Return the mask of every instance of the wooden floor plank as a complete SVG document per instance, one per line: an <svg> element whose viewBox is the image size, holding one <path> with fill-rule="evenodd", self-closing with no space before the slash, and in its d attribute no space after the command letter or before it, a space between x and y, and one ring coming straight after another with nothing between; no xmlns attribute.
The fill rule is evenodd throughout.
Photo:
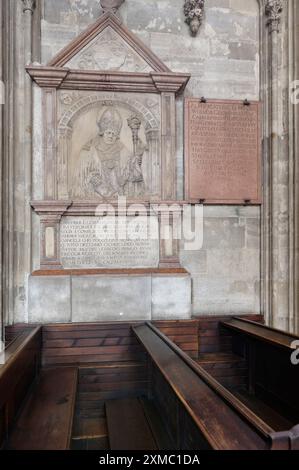
<svg viewBox="0 0 299 470"><path fill-rule="evenodd" d="M98 438L107 437L108 433L106 419L105 417L81 417L79 415L75 421L72 438L75 439L94 439Z"/></svg>
<svg viewBox="0 0 299 470"><path fill-rule="evenodd" d="M110 446L111 450L126 450L130 451L135 450L156 450L157 446L146 418L142 405L138 399L124 399L120 400L115 400L107 401L106 406L106 412L108 427Z"/></svg>
<svg viewBox="0 0 299 470"><path fill-rule="evenodd" d="M17 421L9 442L9 448L15 450L61 450L68 449L70 446L75 400L77 383L77 370L74 368L63 368L61 369L52 369L44 370L41 374L40 380L29 397Z"/></svg>

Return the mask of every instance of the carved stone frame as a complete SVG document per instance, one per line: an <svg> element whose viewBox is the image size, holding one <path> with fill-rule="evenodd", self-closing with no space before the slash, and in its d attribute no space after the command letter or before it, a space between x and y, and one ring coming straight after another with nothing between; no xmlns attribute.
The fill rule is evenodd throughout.
<svg viewBox="0 0 299 470"><path fill-rule="evenodd" d="M62 147L58 149L58 136L59 132L57 120L57 90L121 92L150 93L160 94L161 101L161 201L175 201L177 192L176 177L176 108L175 104L176 96L183 92L190 78L190 74L182 73L174 73L130 32L113 13L107 11L100 19L74 40L45 66L29 65L26 71L42 90L43 127L43 169L44 191L43 200L32 202L32 206L41 218L41 267L45 269L62 269L59 257L60 219L72 204L66 190L67 184L65 180L67 172L68 144L69 134L64 128L64 137ZM129 72L75 70L65 67L67 63L91 41L108 26L118 33L153 70L147 73ZM171 251L160 245L161 266L179 266L178 249L178 243L174 241ZM154 146L156 129L152 128L150 138ZM86 200L85 205L87 212L93 207ZM51 252L49 257L49 246Z"/></svg>

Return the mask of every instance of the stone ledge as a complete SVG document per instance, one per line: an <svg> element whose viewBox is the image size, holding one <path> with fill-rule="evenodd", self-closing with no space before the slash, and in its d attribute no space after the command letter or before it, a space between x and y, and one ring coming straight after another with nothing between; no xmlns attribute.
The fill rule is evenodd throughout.
<svg viewBox="0 0 299 470"><path fill-rule="evenodd" d="M172 276L179 275L189 275L188 271L183 268L159 268L155 269L151 268L144 268L140 269L78 269L38 270L33 272L32 275L34 277L55 276L84 276L99 275L108 276L119 275L124 276L157 275L168 275Z"/></svg>

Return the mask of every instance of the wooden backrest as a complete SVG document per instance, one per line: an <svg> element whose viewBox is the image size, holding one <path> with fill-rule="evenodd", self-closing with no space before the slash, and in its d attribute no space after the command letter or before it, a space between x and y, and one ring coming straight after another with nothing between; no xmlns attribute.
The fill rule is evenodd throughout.
<svg viewBox="0 0 299 470"><path fill-rule="evenodd" d="M250 392L262 400L295 425L299 422L299 366L291 363L291 355L294 351L291 346L292 342L298 340L298 337L251 321L238 318L233 319L222 323L222 325L226 330L231 332L233 339L233 347L235 351L243 355L247 360L249 372L249 388Z"/></svg>
<svg viewBox="0 0 299 470"><path fill-rule="evenodd" d="M42 361L44 366L57 367L63 365L67 365L71 366L75 365L82 366L89 364L99 365L109 363L132 361L136 362L144 360L144 353L133 334L131 327L135 324L127 322L104 323L82 323L43 325L43 338Z"/></svg>

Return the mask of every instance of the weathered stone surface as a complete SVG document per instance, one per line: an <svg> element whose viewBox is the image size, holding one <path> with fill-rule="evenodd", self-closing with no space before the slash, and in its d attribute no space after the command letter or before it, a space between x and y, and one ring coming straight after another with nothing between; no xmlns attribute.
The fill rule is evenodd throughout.
<svg viewBox="0 0 299 470"><path fill-rule="evenodd" d="M30 277L29 284L30 292L28 310L30 323L69 322L126 321L191 318L191 280L188 275L175 277L169 276L141 275L130 276L114 275L107 276L99 275L87 276L60 276Z"/></svg>
<svg viewBox="0 0 299 470"><path fill-rule="evenodd" d="M113 277L95 276L90 276L86 277L74 277L72 280L72 322L106 321L139 320L151 320L151 280L150 276L140 277L131 277L117 276Z"/></svg>
<svg viewBox="0 0 299 470"><path fill-rule="evenodd" d="M260 207L226 206L210 206L204 208L204 222L203 245L202 250L192 251L184 251L184 242L181 243L181 265L191 273L192 283L193 315L200 315L209 314L214 315L231 313L230 309L235 312L246 313L260 310L260 238L259 234L260 220Z"/></svg>
<svg viewBox="0 0 299 470"><path fill-rule="evenodd" d="M231 2L225 0L205 2L205 17L197 38L190 38L189 27L185 23L182 0L155 0L149 1L131 0L124 3L120 9L121 15L126 25L135 33L172 69L179 72L187 71L193 74L188 89L193 96L207 96L211 98L233 98L243 99L244 95L251 99L258 99L258 87L259 67L258 54L259 50L258 25L258 2L249 2L245 0L235 0ZM42 33L43 37L43 61L49 60L62 46L67 44L68 40L61 41L63 31L68 34L75 34L98 17L98 2L91 0L85 6L81 0L73 0L69 6L64 0L58 4L57 0L45 0L46 7ZM241 81L245 84L246 91L234 89L234 85ZM63 28L61 34L57 34L58 28ZM241 74L238 70L243 68L245 73Z"/></svg>
<svg viewBox="0 0 299 470"><path fill-rule="evenodd" d="M209 208L206 212L204 247L202 251L182 254L183 263L191 272L193 280L194 311L219 313L235 307L241 313L259 307L260 278L259 261L264 259L264 268L272 265L273 271L267 273L272 282L265 283L263 309L277 326L289 327L292 323L298 296L293 291L291 302L288 297L297 279L294 266L299 264L292 253L296 198L295 181L299 180L293 169L297 164L293 152L298 140L293 141L292 129L296 128L288 110L289 81L293 79L293 67L289 45L296 43L287 19L293 16L295 2L288 2L281 17L279 31L259 23L259 13L264 13L264 2L241 0L206 0L204 22L197 38L190 38L188 27L184 22L183 0L127 0L119 10L125 23L174 70L189 72L193 75L186 92L187 96L227 99L258 99L260 86L259 29L261 33L261 64L265 73L261 74L261 91L265 107L265 129L269 129L270 137L264 135L265 149L265 209L263 213L263 252L260 251L260 214L252 209L225 206ZM42 197L41 185L42 163L40 156L42 143L40 128L42 113L36 106L39 96L34 96L34 141L33 162L28 158L31 143L30 100L29 82L22 71L26 61L40 60L38 50L39 8L34 11L35 30L31 32L31 20L27 14L23 15L23 2L8 2L4 20L5 29L4 38L15 38L6 48L8 78L15 91L9 98L3 114L15 117L4 122L11 124L11 130L5 141L4 183L5 213L12 214L3 231L5 241L4 258L9 279L5 279L7 290L4 301L9 322L26 321L27 279L31 268L38 269L39 249L39 221L34 215L32 227L30 223L31 213L23 211L33 193L36 200ZM44 0L43 7L41 46L43 63L48 60L89 24L100 16L100 0ZM178 102L177 194L183 198L183 108ZM20 72L16 76L13 72L16 63ZM275 308L270 312L267 298ZM272 172L269 176L269 162L272 162ZM33 166L34 174L31 182L30 170ZM271 244L274 249L273 253L267 251ZM30 259L31 244L34 258ZM268 37L270 30L275 34ZM266 50L266 44L273 46ZM291 131L288 139L288 125ZM270 154L270 144L274 151Z"/></svg>
<svg viewBox="0 0 299 470"><path fill-rule="evenodd" d="M71 322L71 281L69 276L49 277L31 277L29 279L28 315L29 323L38 323L51 322L55 323L66 322Z"/></svg>
<svg viewBox="0 0 299 470"><path fill-rule="evenodd" d="M240 314L241 311L243 314L257 312L260 310L259 299L259 293L256 289L256 283L248 283L231 278L225 279L222 276L218 277L204 279L200 276L194 276L193 281L193 288L195 294L193 298L193 311L195 316L206 315L222 315Z"/></svg>
<svg viewBox="0 0 299 470"><path fill-rule="evenodd" d="M73 69L96 70L108 70L130 72L148 72L152 70L145 60L136 53L133 48L128 46L122 38L111 28L108 28L103 32L67 63L66 66Z"/></svg>
<svg viewBox="0 0 299 470"><path fill-rule="evenodd" d="M175 319L181 319L190 318L191 314L191 278L188 276L181 277L179 276L175 277L153 276L152 283L152 320Z"/></svg>

